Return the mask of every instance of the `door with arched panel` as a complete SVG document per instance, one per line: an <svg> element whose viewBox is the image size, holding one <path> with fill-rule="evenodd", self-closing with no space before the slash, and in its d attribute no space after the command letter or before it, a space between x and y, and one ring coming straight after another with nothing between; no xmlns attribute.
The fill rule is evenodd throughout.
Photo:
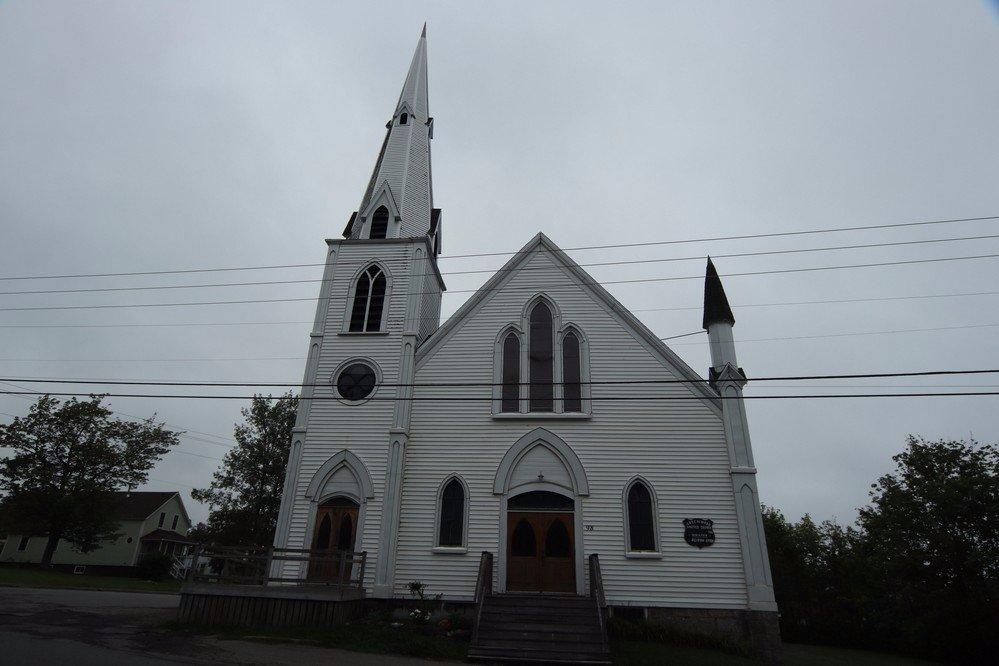
<svg viewBox="0 0 999 666"><path fill-rule="evenodd" d="M351 561L350 554L354 548L359 506L353 500L343 497L336 497L321 504L317 509L316 519L308 575L310 580L337 580L341 577L349 578L351 571Z"/></svg>
<svg viewBox="0 0 999 666"><path fill-rule="evenodd" d="M575 579L573 521L574 501L558 494L542 491L536 491L515 496L508 501L507 527L507 590L518 591L572 592L576 590Z"/></svg>

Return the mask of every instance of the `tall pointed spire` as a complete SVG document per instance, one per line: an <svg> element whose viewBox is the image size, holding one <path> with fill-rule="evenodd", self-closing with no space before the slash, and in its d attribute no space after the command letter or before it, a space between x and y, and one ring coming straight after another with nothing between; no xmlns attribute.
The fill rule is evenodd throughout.
<svg viewBox="0 0 999 666"><path fill-rule="evenodd" d="M735 319L725 293L722 283L713 263L708 256L704 286L704 296L703 327L706 331L712 323L725 322L734 325Z"/></svg>
<svg viewBox="0 0 999 666"><path fill-rule="evenodd" d="M429 117L426 24L424 24L395 108L387 127L387 133L359 208L344 232L344 236L350 238L370 238L370 219L374 212L384 206L389 214L388 237L406 237L435 236L439 229L439 217L433 210L430 156L430 140L433 135L433 119Z"/></svg>

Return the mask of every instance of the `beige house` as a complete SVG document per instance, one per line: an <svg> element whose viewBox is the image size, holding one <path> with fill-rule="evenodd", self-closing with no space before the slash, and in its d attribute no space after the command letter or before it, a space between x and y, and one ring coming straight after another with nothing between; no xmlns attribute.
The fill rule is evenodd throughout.
<svg viewBox="0 0 999 666"><path fill-rule="evenodd" d="M142 554L156 550L180 557L191 548L192 542L185 537L192 524L178 492L120 492L116 518L120 521L117 537L103 542L97 549L88 553L80 553L67 541L60 541L54 553L52 562L55 567L77 569L82 566L89 572L123 573L138 564ZM0 563L37 563L41 561L47 540L47 535L27 535L9 534L0 551Z"/></svg>

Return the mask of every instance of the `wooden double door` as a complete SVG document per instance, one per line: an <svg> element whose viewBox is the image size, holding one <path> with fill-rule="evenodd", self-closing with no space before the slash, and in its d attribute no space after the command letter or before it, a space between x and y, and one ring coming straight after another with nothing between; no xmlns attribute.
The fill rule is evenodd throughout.
<svg viewBox="0 0 999 666"><path fill-rule="evenodd" d="M538 511L509 511L507 529L507 590L516 591L576 592L574 557L573 513Z"/></svg>
<svg viewBox="0 0 999 666"><path fill-rule="evenodd" d="M317 511L311 558L310 558L308 578L315 580L336 580L342 575L349 578L351 570L351 554L354 548L359 510L357 504L347 498L336 498L319 506ZM345 567L341 567L339 561L346 557Z"/></svg>

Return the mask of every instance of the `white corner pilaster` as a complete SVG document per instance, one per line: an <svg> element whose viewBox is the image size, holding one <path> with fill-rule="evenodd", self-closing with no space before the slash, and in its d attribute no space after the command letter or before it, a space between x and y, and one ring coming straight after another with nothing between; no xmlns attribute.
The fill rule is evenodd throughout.
<svg viewBox="0 0 999 666"><path fill-rule="evenodd" d="M723 321L710 325L709 337L712 347L712 373L715 385L722 399L723 422L730 462L730 468L739 532L749 610L777 612L777 609L756 481L756 474L742 390L747 381L737 364L731 324Z"/></svg>

